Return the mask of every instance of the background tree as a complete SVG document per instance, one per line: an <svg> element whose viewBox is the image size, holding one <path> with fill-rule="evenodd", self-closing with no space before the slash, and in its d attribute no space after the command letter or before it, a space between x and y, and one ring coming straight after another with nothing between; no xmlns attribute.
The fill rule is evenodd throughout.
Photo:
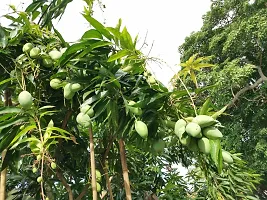
<svg viewBox="0 0 267 200"><path fill-rule="evenodd" d="M226 149L233 149L238 152L242 152L243 157L251 167L264 175L262 183L258 190L261 195L265 198L267 174L266 169L266 89L267 60L266 53L267 20L266 9L266 2L261 0L249 1L245 0L237 1L212 1L211 10L204 15L203 20L203 25L200 31L191 34L179 48L181 55L181 61L184 62L192 55L197 53L201 56L212 56L210 62L217 65L209 69L202 70L197 74L197 78L199 85L203 86L211 85L215 85L196 100L200 103L210 97L212 107L216 109L228 104L227 114L219 119L224 123L227 134L224 144ZM189 80L188 84L193 87Z"/></svg>

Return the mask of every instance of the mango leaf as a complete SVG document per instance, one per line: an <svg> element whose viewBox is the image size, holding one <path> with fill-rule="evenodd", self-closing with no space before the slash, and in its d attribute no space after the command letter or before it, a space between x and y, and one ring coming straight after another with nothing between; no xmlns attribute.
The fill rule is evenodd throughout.
<svg viewBox="0 0 267 200"><path fill-rule="evenodd" d="M219 175L222 171L222 164L223 166L222 159L222 151L221 147L220 140L213 140L211 139L209 140L211 149L210 150L211 157L215 164L217 168Z"/></svg>
<svg viewBox="0 0 267 200"><path fill-rule="evenodd" d="M126 27L125 26L121 34L120 41L121 46L126 49L133 50L136 48L134 47L132 39Z"/></svg>
<svg viewBox="0 0 267 200"><path fill-rule="evenodd" d="M9 146L9 145L12 141L16 135L19 129L18 125L17 127L7 130L5 129L0 132L3 133L4 131L5 135L1 138L0 145L0 153Z"/></svg>
<svg viewBox="0 0 267 200"><path fill-rule="evenodd" d="M204 103L202 107L200 108L199 115L203 115L207 114L211 101L210 98L207 98L207 99Z"/></svg>
<svg viewBox="0 0 267 200"><path fill-rule="evenodd" d="M8 40L4 30L0 24L0 47L5 48L7 46Z"/></svg>
<svg viewBox="0 0 267 200"><path fill-rule="evenodd" d="M36 125L31 125L27 126L16 135L14 139L13 139L9 145L9 147L13 146L15 142L19 144L19 142L17 142L18 139L22 137L30 131L34 129L37 129Z"/></svg>
<svg viewBox="0 0 267 200"><path fill-rule="evenodd" d="M23 122L27 120L27 118L25 117L17 116L19 117L15 117L4 121L5 122L0 123L0 130L16 124Z"/></svg>
<svg viewBox="0 0 267 200"><path fill-rule="evenodd" d="M94 29L92 29L87 31L86 31L81 38L82 40L95 39L103 39L103 37L100 32Z"/></svg>
<svg viewBox="0 0 267 200"><path fill-rule="evenodd" d="M125 49L123 50L118 51L116 54L111 55L107 61L107 62L111 62L115 60L119 59L128 55L129 55L129 51Z"/></svg>
<svg viewBox="0 0 267 200"><path fill-rule="evenodd" d="M102 24L92 17L88 15L83 14L83 15L88 22L98 31L104 36L108 39L110 40L114 38L113 37L110 33Z"/></svg>
<svg viewBox="0 0 267 200"><path fill-rule="evenodd" d="M1 114L14 113L20 113L21 111L21 109L16 107L3 107L1 108L0 109L0 116Z"/></svg>
<svg viewBox="0 0 267 200"><path fill-rule="evenodd" d="M225 106L221 109L212 115L212 118L217 119L220 115L224 113L224 112L227 108L227 105Z"/></svg>

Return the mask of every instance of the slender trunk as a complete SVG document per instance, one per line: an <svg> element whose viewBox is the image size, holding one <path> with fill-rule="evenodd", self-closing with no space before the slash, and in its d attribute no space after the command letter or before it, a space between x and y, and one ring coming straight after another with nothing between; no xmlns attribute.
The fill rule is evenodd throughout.
<svg viewBox="0 0 267 200"><path fill-rule="evenodd" d="M109 198L110 200L114 200L113 194L112 191L111 184L109 178L108 169L108 165L106 161L104 163L104 168L103 168L105 175L106 183L108 190L109 194Z"/></svg>
<svg viewBox="0 0 267 200"><path fill-rule="evenodd" d="M108 156L109 152L112 147L114 140L114 138L110 138L109 143L106 150L104 155L103 158L103 169L105 174L106 184L106 185L108 189L109 194L109 198L110 200L114 200L113 194L111 186L111 183L109 178L108 169L108 161L106 160Z"/></svg>
<svg viewBox="0 0 267 200"><path fill-rule="evenodd" d="M1 172L1 176L0 191L0 200L5 200L6 192L6 180L7 168L6 168L2 171ZM5 158L7 150L5 149L2 153L2 162Z"/></svg>
<svg viewBox="0 0 267 200"><path fill-rule="evenodd" d="M6 168L1 171L0 184L0 200L5 200L6 192L6 180L7 168ZM5 106L10 106L12 105L11 94L9 90L7 89L6 88L4 97L5 101ZM4 161L6 154L7 150L5 149L2 153L2 162Z"/></svg>
<svg viewBox="0 0 267 200"><path fill-rule="evenodd" d="M92 129L92 125L90 125L89 130L90 149L90 153L91 167L91 171L92 181L91 179L92 186L93 200L97 200L97 194L96 177L95 160L94 149L93 134Z"/></svg>
<svg viewBox="0 0 267 200"><path fill-rule="evenodd" d="M120 139L119 142L120 153L122 168L123 173L124 185L126 193L126 200L130 200L132 199L131 194L130 184L129 180L128 169L126 161L126 158L125 147L123 139Z"/></svg>

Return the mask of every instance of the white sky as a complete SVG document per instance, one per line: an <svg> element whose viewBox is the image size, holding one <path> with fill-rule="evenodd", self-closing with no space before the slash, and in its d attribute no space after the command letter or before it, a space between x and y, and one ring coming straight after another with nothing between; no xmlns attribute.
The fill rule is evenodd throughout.
<svg viewBox="0 0 267 200"><path fill-rule="evenodd" d="M183 42L186 36L189 36L191 32L199 30L202 25L202 15L206 13L210 8L210 0L140 0L101 0L106 6L105 12L100 11L99 7L95 5L95 12L94 16L98 21L105 22L106 26L115 26L117 23L119 18L122 18L123 25L125 25L133 38L139 33L139 46L142 45L147 32L147 40L148 46L141 51L148 53L153 42L153 47L150 56L159 58L167 63L160 66L154 62L149 65L155 74L156 78L166 85L174 74L178 69L179 59L178 48ZM78 40L86 30L88 30L88 24L80 13L83 11L83 6L86 4L81 0L73 0L73 2L69 4L63 17L59 23L56 23L56 26L66 40L70 42ZM32 0L0 0L0 15L7 13L9 4L25 8ZM0 17L0 23L5 23L4 19Z"/></svg>

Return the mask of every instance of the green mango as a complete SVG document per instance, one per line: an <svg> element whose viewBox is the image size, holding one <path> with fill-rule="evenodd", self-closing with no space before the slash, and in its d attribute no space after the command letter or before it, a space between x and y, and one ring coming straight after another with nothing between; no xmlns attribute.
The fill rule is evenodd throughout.
<svg viewBox="0 0 267 200"><path fill-rule="evenodd" d="M223 160L227 163L232 164L233 163L233 159L230 153L226 151L222 150L222 154Z"/></svg>
<svg viewBox="0 0 267 200"><path fill-rule="evenodd" d="M146 138L148 135L148 130L147 126L144 122L140 121L136 121L135 124L135 129L138 134L143 138Z"/></svg>
<svg viewBox="0 0 267 200"><path fill-rule="evenodd" d="M206 153L204 154L209 154L210 152L210 146L209 139L207 138L202 137L202 138L198 140L198 146L201 152Z"/></svg>
<svg viewBox="0 0 267 200"><path fill-rule="evenodd" d="M74 83L70 85L70 88L72 92L76 92L82 89L82 86L78 83Z"/></svg>
<svg viewBox="0 0 267 200"><path fill-rule="evenodd" d="M89 127L91 123L91 119L90 118L87 114L81 113L79 113L76 118L77 123L83 126L84 127Z"/></svg>
<svg viewBox="0 0 267 200"><path fill-rule="evenodd" d="M99 170L96 170L96 180L99 182L101 182L102 178L102 176Z"/></svg>
<svg viewBox="0 0 267 200"><path fill-rule="evenodd" d="M76 93L71 90L71 85L72 84L68 83L64 86L64 98L68 99L72 99L75 94Z"/></svg>
<svg viewBox="0 0 267 200"><path fill-rule="evenodd" d="M199 115L197 116L191 121L196 123L202 128L207 127L215 124L216 122L217 121L210 116L204 115Z"/></svg>
<svg viewBox="0 0 267 200"><path fill-rule="evenodd" d="M195 138L191 138L191 140L188 146L188 148L192 151L196 152L199 151L198 144L197 143L197 139Z"/></svg>
<svg viewBox="0 0 267 200"><path fill-rule="evenodd" d="M30 52L30 56L31 58L35 58L39 57L40 52L41 52L40 48L36 47L35 47L31 49Z"/></svg>
<svg viewBox="0 0 267 200"><path fill-rule="evenodd" d="M175 124L175 126L174 131L176 135L180 138L182 138L183 133L185 133L186 125L186 121L183 119L179 119Z"/></svg>
<svg viewBox="0 0 267 200"><path fill-rule="evenodd" d="M203 136L204 134L207 138L212 139L218 139L223 137L222 133L216 128L214 127L206 127L208 128L204 128L203 132Z"/></svg>
<svg viewBox="0 0 267 200"><path fill-rule="evenodd" d="M202 136L201 133L201 128L198 124L193 122L189 122L186 126L185 132L186 131L190 136L194 137L198 137L198 138Z"/></svg>
<svg viewBox="0 0 267 200"><path fill-rule="evenodd" d="M130 112L131 112L136 115L141 115L143 113L141 108L137 107L133 107L131 106L136 104L137 103L133 101L129 101L129 104L128 102Z"/></svg>
<svg viewBox="0 0 267 200"><path fill-rule="evenodd" d="M59 89L61 86L62 81L59 79L55 78L50 81L50 86L54 89Z"/></svg>
<svg viewBox="0 0 267 200"><path fill-rule="evenodd" d="M185 133L186 134L182 134L184 135L180 138L179 137L179 141L180 141L182 145L187 146L190 144L192 137Z"/></svg>
<svg viewBox="0 0 267 200"><path fill-rule="evenodd" d="M27 43L23 46L22 51L25 52L29 53L32 48L33 48L33 44L31 43Z"/></svg>
<svg viewBox="0 0 267 200"><path fill-rule="evenodd" d="M33 99L31 94L27 91L23 91L19 94L18 99L18 100L21 106L26 109L30 108L33 102Z"/></svg>
<svg viewBox="0 0 267 200"><path fill-rule="evenodd" d="M163 151L165 147L165 142L164 141L160 139L161 140L156 141L153 145L153 150L154 148L155 152L163 152Z"/></svg>

